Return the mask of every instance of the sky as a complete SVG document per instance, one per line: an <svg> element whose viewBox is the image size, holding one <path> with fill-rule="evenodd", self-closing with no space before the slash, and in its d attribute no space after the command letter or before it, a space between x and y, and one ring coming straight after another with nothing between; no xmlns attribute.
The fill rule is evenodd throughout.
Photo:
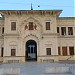
<svg viewBox="0 0 75 75"><path fill-rule="evenodd" d="M32 4L33 10L63 10L60 16L63 17L75 17L75 12L74 14L75 10L74 7L75 9L75 0L0 0L0 10L31 10L31 2Z"/></svg>

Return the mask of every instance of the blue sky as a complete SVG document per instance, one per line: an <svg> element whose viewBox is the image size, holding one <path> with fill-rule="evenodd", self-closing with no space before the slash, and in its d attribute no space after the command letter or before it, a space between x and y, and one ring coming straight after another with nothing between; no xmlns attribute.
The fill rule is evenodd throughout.
<svg viewBox="0 0 75 75"><path fill-rule="evenodd" d="M75 3L74 5L75 1L75 0L0 0L0 10L30 10L31 8L31 4L32 2L33 10L63 10L61 15L59 16L66 17L75 17L75 13L74 15L75 9L74 11ZM40 7L38 7L39 4Z"/></svg>

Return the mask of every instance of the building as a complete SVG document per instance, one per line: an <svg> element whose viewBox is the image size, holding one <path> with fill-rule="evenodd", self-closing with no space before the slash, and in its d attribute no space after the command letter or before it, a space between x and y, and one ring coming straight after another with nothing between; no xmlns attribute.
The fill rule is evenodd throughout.
<svg viewBox="0 0 75 75"><path fill-rule="evenodd" d="M3 62L19 62L32 61L34 60L38 62L45 61L46 61L53 62L51 61L57 62L61 60L75 60L74 58L75 56L75 24L75 18L73 17L59 17L60 13L61 15L62 10L0 10L0 14L4 17L0 18L0 61Z"/></svg>

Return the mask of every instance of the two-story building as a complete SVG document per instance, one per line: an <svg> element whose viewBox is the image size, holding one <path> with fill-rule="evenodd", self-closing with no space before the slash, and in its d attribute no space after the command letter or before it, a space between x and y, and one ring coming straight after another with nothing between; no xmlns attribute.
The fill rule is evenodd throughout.
<svg viewBox="0 0 75 75"><path fill-rule="evenodd" d="M0 10L0 13L2 17L0 17L0 61L3 62L18 62L35 61L39 62L44 61L52 61L56 62L62 60L72 60L74 59L75 51L75 19L74 17L59 17L60 13L61 15L62 10Z"/></svg>

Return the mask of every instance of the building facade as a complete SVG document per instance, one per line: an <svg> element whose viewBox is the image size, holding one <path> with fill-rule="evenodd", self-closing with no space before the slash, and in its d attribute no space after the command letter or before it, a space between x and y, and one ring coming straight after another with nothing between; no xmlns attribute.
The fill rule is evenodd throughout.
<svg viewBox="0 0 75 75"><path fill-rule="evenodd" d="M75 22L75 18L73 17L59 17L60 13L61 15L62 10L0 10L0 14L3 16L0 19L0 61L3 62L18 62L35 61L39 62L44 61L48 61L53 62L51 61L57 62L61 60L74 60L75 52Z"/></svg>

